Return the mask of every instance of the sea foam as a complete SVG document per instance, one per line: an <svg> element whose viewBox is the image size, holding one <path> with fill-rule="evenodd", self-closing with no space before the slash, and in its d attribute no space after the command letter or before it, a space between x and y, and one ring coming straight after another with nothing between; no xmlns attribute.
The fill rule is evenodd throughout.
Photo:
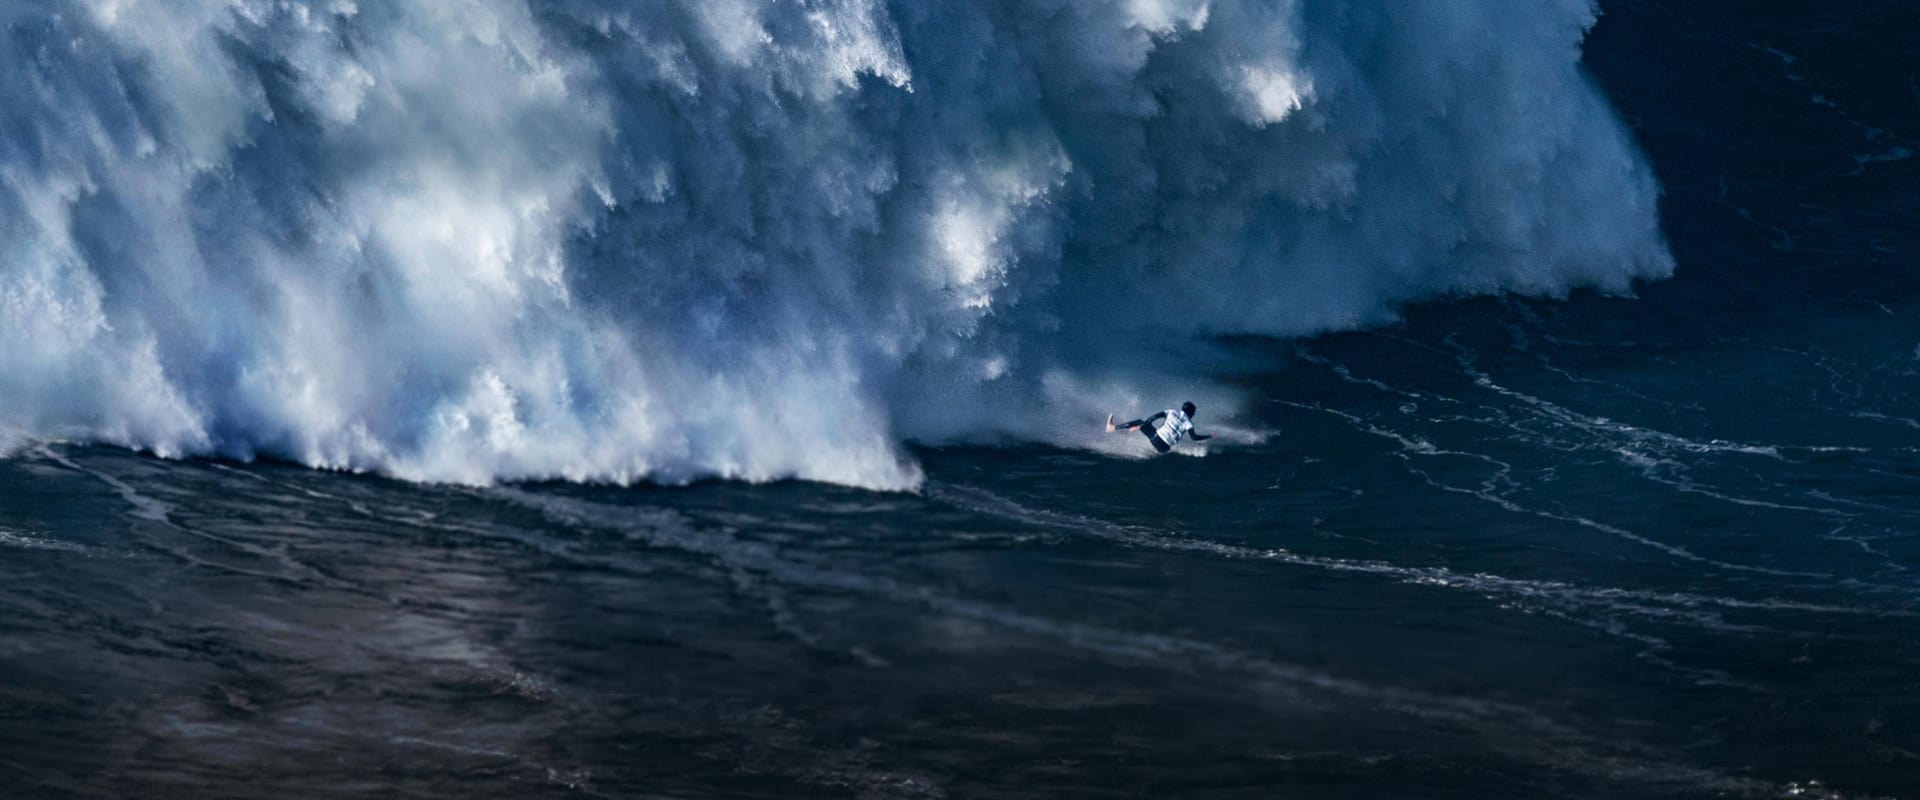
<svg viewBox="0 0 1920 800"><path fill-rule="evenodd" d="M1328 0L901 0L223 1L69 0L0 9L0 429L184 454L266 456L421 480L803 478L898 489L921 479L902 441L1031 440L1080 444L1108 411L1147 413L1191 397L1204 425L1240 399L1205 380L1196 342L1221 333L1287 337L1384 322L1410 300L1506 291L1555 297L1580 286L1615 292L1670 272L1650 169L1580 65L1580 45L1598 10L1587 0Z"/></svg>

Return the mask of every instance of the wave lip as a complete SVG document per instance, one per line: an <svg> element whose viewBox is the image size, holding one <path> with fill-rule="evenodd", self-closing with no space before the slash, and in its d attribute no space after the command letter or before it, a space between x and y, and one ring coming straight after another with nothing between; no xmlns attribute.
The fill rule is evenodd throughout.
<svg viewBox="0 0 1920 800"><path fill-rule="evenodd" d="M0 428L184 454L264 455L426 481L804 479L906 489L922 479L900 442L1015 437L1067 444L1103 412L1176 393L1229 409L1236 397L1181 368L1193 337L1225 333L1291 336L1389 321L1401 304L1431 297L1507 292L1557 296L1583 286L1619 293L1673 269L1657 225L1654 176L1578 62L1593 3L1163 0L1058 2L1047 15L1001 0L933 4L848 0L803 4L486 0L418 5L323 0L176 5L65 1L0 12L0 315Z"/></svg>

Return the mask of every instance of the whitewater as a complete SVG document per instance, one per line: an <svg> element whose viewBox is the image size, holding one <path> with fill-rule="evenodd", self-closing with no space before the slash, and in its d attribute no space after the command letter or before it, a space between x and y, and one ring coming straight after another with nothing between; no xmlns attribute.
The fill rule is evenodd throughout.
<svg viewBox="0 0 1920 800"><path fill-rule="evenodd" d="M876 488L914 488L924 477L903 443L1036 441L1087 448L1103 415L1197 400L1204 425L1250 402L1208 342L1225 335L1288 337L1383 324L1420 299L1506 293L1558 298L1583 287L1619 295L1674 268L1656 217L1659 189L1643 157L1581 65L1581 42L1599 14L1594 2L1189 0L609 1L68 0L0 8L0 410L0 439L107 443L170 456L264 457L423 481L809 479Z"/></svg>

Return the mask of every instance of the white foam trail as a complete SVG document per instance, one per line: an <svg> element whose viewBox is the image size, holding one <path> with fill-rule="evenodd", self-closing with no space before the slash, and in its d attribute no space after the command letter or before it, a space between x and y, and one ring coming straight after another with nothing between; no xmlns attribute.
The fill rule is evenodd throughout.
<svg viewBox="0 0 1920 800"><path fill-rule="evenodd" d="M131 485L108 473L81 465L63 456L51 446L41 445L35 449L35 454L70 470L88 475L109 486L130 508L129 515L138 519L170 526L174 525L171 517L173 510L171 506L163 501L141 493Z"/></svg>
<svg viewBox="0 0 1920 800"><path fill-rule="evenodd" d="M1863 176L1872 164L1902 161L1914 156L1916 143L1899 137L1887 130L1864 123L1844 109L1830 97L1817 91L1809 91L1807 102L1827 110L1858 132L1863 140L1876 148L1875 152L1859 154L1853 157L1854 167L1847 173L1847 177L1858 178ZM1747 47L1770 55L1780 62L1782 75L1792 83L1803 89L1810 89L1811 81L1797 69L1799 58L1772 46L1751 41Z"/></svg>
<svg viewBox="0 0 1920 800"><path fill-rule="evenodd" d="M1165 550L1196 552L1237 559L1264 560L1330 571L1369 574L1409 584L1464 590L1512 601L1622 612L1727 631L1754 631L1759 629L1727 623L1719 613L1726 610L1786 612L1900 618L1920 616L1920 610L1847 606L1775 599L1753 600L1702 594L1577 585L1560 581L1519 579L1486 573L1465 573L1441 567L1411 567L1379 561L1334 558L1301 554L1280 547L1252 547L1198 539L1144 527L1120 525L1074 514L1031 508L979 488L935 483L928 486L925 494L938 501L1032 525L1061 528L1127 544Z"/></svg>
<svg viewBox="0 0 1920 800"><path fill-rule="evenodd" d="M1381 322L1408 300L1505 291L1557 297L1578 286L1617 292L1670 272L1650 172L1578 62L1593 3L1061 0L1043 15L1018 2L471 0L441 2L52 0L0 10L0 425L38 436L123 444L159 453L273 457L421 480L803 478L899 489L921 480L900 441L1008 437L1072 444L1105 412L1193 399L1215 418L1238 402L1232 388L1192 384L1195 334L1290 335Z"/></svg>
<svg viewBox="0 0 1920 800"><path fill-rule="evenodd" d="M676 549L714 559L742 589L759 590L761 582L846 592L895 603L919 606L938 614L979 622L1006 631L1050 640L1105 658L1184 670L1199 668L1239 674L1251 679L1249 688L1309 704L1329 701L1387 713L1462 732L1491 749L1572 772L1636 784L1677 784L1739 795L1767 796L1776 786L1681 763L1631 742L1599 738L1528 706L1498 700L1366 682L1198 639L1049 618L954 595L936 588L818 563L788 549L742 540L721 529L699 529L677 512L612 505L512 488L495 488L481 495L531 509L570 529L589 528L618 532L652 546ZM929 491L945 498L984 502L1029 521L1049 519L1052 512L1029 510L979 489L934 485ZM791 619L774 620L784 631L797 623Z"/></svg>
<svg viewBox="0 0 1920 800"><path fill-rule="evenodd" d="M85 555L93 552L90 548L76 543L49 538L22 531L0 526L0 548L7 547L34 550L65 552Z"/></svg>
<svg viewBox="0 0 1920 800"><path fill-rule="evenodd" d="M129 482L106 471L88 466L63 455L51 445L41 444L35 447L35 455L69 470L86 475L110 487L129 507L128 516L150 523L162 530L216 543L248 558L285 567L284 573L262 571L196 554L180 547L163 536L145 538L146 544L184 562L197 566L271 581L294 582L311 582L324 585L342 585L340 580L300 560L283 549L259 546L239 539L206 531L177 520L174 507L162 500L141 492Z"/></svg>

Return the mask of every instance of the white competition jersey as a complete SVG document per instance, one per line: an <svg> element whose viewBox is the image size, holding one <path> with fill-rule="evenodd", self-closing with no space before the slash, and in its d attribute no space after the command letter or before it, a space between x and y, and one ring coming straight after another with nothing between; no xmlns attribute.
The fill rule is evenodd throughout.
<svg viewBox="0 0 1920 800"><path fill-rule="evenodd" d="M1170 445L1179 443L1193 430L1193 426L1189 418L1181 411L1177 409L1167 409L1162 419L1156 429L1156 435L1163 441Z"/></svg>

